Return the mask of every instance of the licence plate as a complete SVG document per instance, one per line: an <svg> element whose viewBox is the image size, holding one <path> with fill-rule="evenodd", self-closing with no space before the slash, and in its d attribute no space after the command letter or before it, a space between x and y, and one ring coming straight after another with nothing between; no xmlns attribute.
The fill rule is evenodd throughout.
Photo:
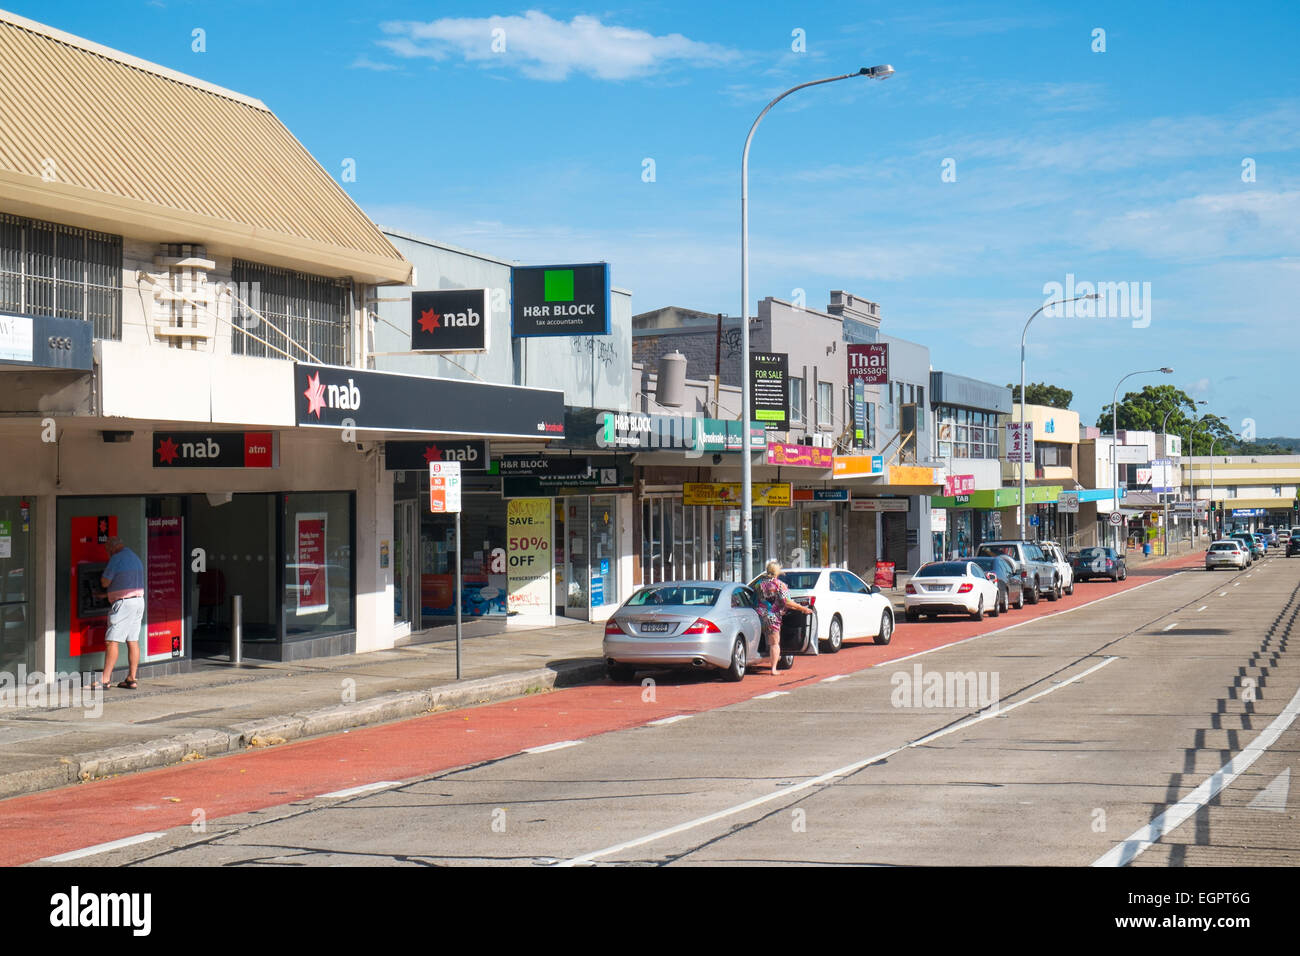
<svg viewBox="0 0 1300 956"><path fill-rule="evenodd" d="M642 631L648 633L667 633L670 629L670 624L666 622L648 622L640 625Z"/></svg>
<svg viewBox="0 0 1300 956"><path fill-rule="evenodd" d="M948 590L948 586L944 585L926 585L925 589L930 592L944 592Z"/></svg>

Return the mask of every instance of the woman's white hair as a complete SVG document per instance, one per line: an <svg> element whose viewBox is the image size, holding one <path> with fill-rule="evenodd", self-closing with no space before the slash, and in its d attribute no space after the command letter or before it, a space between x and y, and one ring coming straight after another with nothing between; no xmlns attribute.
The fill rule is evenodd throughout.
<svg viewBox="0 0 1300 956"><path fill-rule="evenodd" d="M767 573L774 576L778 575L782 568L780 562L773 560L767 563L765 567Z"/></svg>

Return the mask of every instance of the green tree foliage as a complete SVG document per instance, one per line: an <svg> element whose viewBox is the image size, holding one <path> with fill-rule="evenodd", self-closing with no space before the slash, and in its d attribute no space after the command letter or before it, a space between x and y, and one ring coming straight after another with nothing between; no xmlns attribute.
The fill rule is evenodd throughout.
<svg viewBox="0 0 1300 956"><path fill-rule="evenodd" d="M1165 430L1170 434L1177 434L1183 438L1184 455L1208 455L1212 441L1217 438L1214 451L1227 453L1236 446L1230 426L1219 416L1207 413L1202 406L1196 405L1188 394L1172 385L1147 385L1139 392L1127 392L1120 401L1116 414L1118 428L1125 430L1159 432L1166 421ZM1112 417L1112 406L1107 402L1098 418L1097 426L1104 434L1111 435ZM1198 423L1189 442L1193 423Z"/></svg>
<svg viewBox="0 0 1300 956"><path fill-rule="evenodd" d="M1060 409L1068 409L1072 400L1073 392L1047 383L1031 383L1026 386L1027 404L1048 406ZM1015 404L1020 402L1020 385L1010 383L1006 386L1012 390L1012 400Z"/></svg>

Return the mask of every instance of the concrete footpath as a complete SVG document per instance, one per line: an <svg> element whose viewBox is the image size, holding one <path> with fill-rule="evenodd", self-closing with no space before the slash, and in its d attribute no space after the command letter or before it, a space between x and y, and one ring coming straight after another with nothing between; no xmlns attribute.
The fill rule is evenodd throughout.
<svg viewBox="0 0 1300 956"><path fill-rule="evenodd" d="M289 663L252 662L236 668L222 662L199 662L191 673L146 680L134 691L114 687L95 697L81 690L63 705L0 708L0 798L156 767L446 710L483 704L603 679L604 665L600 655L603 625L583 622L532 630L514 629L464 640L463 680L455 680L455 644L451 637L378 652ZM890 593L901 620L906 575L901 575ZM1186 549L1167 558L1128 558L1132 569L1188 555Z"/></svg>

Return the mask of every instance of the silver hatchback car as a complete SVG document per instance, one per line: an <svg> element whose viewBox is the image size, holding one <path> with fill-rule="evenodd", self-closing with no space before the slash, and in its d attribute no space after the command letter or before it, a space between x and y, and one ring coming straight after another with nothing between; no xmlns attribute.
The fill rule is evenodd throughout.
<svg viewBox="0 0 1300 956"><path fill-rule="evenodd" d="M757 658L762 629L753 592L743 584L713 581L687 581L653 584L636 591L606 622L602 651L610 678L616 681L631 681L639 668L687 667L721 669L726 680L740 681L749 662Z"/></svg>

